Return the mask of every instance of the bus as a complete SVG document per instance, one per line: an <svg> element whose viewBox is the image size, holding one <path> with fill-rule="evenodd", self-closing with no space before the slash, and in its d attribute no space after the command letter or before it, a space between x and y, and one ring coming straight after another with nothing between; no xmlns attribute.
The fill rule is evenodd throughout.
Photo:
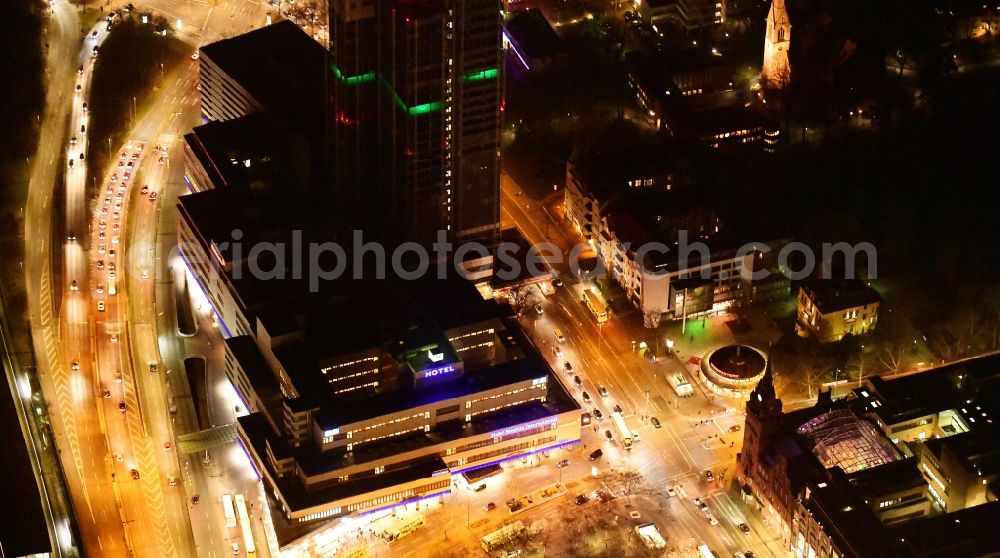
<svg viewBox="0 0 1000 558"><path fill-rule="evenodd" d="M228 494L222 494L222 503L226 519L226 525L228 529L236 526L236 518L234 510L232 496Z"/></svg>
<svg viewBox="0 0 1000 558"><path fill-rule="evenodd" d="M680 397L689 397L693 396L693 387L679 371L678 373L668 374L666 375L669 383L675 392Z"/></svg>
<svg viewBox="0 0 1000 558"><path fill-rule="evenodd" d="M241 493L235 496L235 504L237 515L240 525L247 558L255 558L256 551L252 531L250 519L247 510L244 497Z"/></svg>
<svg viewBox="0 0 1000 558"><path fill-rule="evenodd" d="M425 518L419 512L405 518L395 518L389 526L383 529L379 535L386 543L390 543L406 536L410 534L425 524Z"/></svg>
<svg viewBox="0 0 1000 558"><path fill-rule="evenodd" d="M594 315L598 323L605 323L608 319L608 311L607 307L594 292L587 290L584 293L584 301L589 309Z"/></svg>
<svg viewBox="0 0 1000 558"><path fill-rule="evenodd" d="M612 415L612 420L625 449L630 449L633 443L631 431L627 426L621 413L615 411Z"/></svg>
<svg viewBox="0 0 1000 558"><path fill-rule="evenodd" d="M711 551L707 545L703 544L698 547L699 555L703 558L717 558L714 552Z"/></svg>
<svg viewBox="0 0 1000 558"><path fill-rule="evenodd" d="M107 289L108 295L115 295L117 291L116 290L116 279L113 278L109 278L108 281Z"/></svg>
<svg viewBox="0 0 1000 558"><path fill-rule="evenodd" d="M522 521L518 520L513 523L506 525L495 531L488 534L481 539L481 545L485 552L491 552L497 548L502 546L522 535L525 532L526 528Z"/></svg>

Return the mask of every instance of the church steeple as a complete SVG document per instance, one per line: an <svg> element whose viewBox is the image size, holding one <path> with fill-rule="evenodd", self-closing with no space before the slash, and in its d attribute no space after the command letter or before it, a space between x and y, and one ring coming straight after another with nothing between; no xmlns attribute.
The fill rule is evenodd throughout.
<svg viewBox="0 0 1000 558"><path fill-rule="evenodd" d="M747 403L747 409L748 413L753 413L758 416L772 415L781 415L782 405L781 400L777 398L773 381L773 368L771 354L769 349L764 373L757 385L751 392L749 401Z"/></svg>
<svg viewBox="0 0 1000 558"><path fill-rule="evenodd" d="M791 70L788 56L789 52L791 25L785 5L785 0L772 0L771 6L768 13L765 36L764 57L761 78L761 83L765 89L784 89L788 84L791 77Z"/></svg>

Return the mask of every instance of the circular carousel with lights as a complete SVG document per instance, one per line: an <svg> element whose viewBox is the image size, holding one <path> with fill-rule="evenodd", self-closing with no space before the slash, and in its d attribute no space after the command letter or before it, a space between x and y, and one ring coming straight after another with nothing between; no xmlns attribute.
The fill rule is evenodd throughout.
<svg viewBox="0 0 1000 558"><path fill-rule="evenodd" d="M700 374L702 380L708 389L721 396L745 398L761 379L764 374L768 357L761 351L750 346L734 344L719 347L709 352L701 361Z"/></svg>

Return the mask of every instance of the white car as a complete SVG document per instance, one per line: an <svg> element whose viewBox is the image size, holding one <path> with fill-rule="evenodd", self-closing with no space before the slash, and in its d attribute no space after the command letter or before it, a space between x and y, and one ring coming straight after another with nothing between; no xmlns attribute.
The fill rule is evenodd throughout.
<svg viewBox="0 0 1000 558"><path fill-rule="evenodd" d="M113 343L117 343L118 341L118 335L116 334L111 334L110 339L111 342Z"/></svg>
<svg viewBox="0 0 1000 558"><path fill-rule="evenodd" d="M106 251L106 245L102 244L101 243L98 247L98 253L100 254L104 254Z"/></svg>
<svg viewBox="0 0 1000 558"><path fill-rule="evenodd" d="M97 304L97 308L99 312L105 312L105 305L104 301L98 301Z"/></svg>

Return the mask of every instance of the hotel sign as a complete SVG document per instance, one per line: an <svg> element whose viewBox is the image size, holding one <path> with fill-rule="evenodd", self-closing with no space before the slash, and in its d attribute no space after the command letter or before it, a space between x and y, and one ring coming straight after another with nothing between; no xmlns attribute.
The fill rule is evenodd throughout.
<svg viewBox="0 0 1000 558"><path fill-rule="evenodd" d="M433 369L425 370L423 373L423 378L426 379L432 378L440 376L449 376L453 375L458 371L454 365L447 365Z"/></svg>

